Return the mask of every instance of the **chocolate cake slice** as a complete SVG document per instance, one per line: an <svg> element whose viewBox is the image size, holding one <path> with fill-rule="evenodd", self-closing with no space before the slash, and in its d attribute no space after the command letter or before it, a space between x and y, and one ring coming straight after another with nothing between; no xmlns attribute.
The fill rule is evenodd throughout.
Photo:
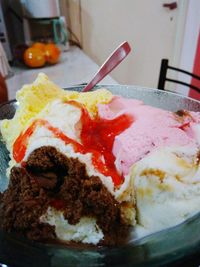
<svg viewBox="0 0 200 267"><path fill-rule="evenodd" d="M7 231L12 232L17 232L34 240L45 241L58 239L64 241L72 241L99 244L113 245L119 242L120 233L126 234L127 227L120 214L120 204L116 201L111 193L105 187L98 176L88 176L86 171L85 164L81 163L78 159L69 158L56 150L56 148L49 146L43 146L33 151L28 158L24 166L18 167L13 167L11 170L9 187L3 194L1 204L2 227ZM67 227L73 226L74 230L68 230L68 240L64 239ZM56 223L55 216L62 217L62 222ZM91 235L85 232L89 229ZM84 229L80 230L81 226Z"/></svg>

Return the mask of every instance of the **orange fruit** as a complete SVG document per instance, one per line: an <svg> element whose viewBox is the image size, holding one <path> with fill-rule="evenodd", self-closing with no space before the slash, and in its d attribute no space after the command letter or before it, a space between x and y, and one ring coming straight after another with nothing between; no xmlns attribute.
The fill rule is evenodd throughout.
<svg viewBox="0 0 200 267"><path fill-rule="evenodd" d="M32 47L40 49L41 51L45 51L45 46L47 46L43 43L39 42L36 42L32 44Z"/></svg>
<svg viewBox="0 0 200 267"><path fill-rule="evenodd" d="M46 62L44 52L43 53L40 49L33 47L31 47L25 50L23 58L24 58L24 62L27 66L35 68L38 67L42 67L45 63Z"/></svg>
<svg viewBox="0 0 200 267"><path fill-rule="evenodd" d="M45 55L46 61L50 64L56 64L58 62L60 55L60 50L55 44L51 43L47 44L45 46Z"/></svg>

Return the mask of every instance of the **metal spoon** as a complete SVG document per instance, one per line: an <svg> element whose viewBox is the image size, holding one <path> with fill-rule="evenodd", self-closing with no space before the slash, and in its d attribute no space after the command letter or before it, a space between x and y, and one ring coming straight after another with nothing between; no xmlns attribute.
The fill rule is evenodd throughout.
<svg viewBox="0 0 200 267"><path fill-rule="evenodd" d="M129 53L131 50L131 48L128 42L123 42L107 59L103 64L95 75L93 79L84 87L82 91L85 92L89 91L100 81L117 66Z"/></svg>

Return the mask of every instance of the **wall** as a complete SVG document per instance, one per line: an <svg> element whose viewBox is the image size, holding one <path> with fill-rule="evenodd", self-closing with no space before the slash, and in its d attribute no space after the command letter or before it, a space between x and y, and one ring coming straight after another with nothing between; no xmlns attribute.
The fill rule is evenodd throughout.
<svg viewBox="0 0 200 267"><path fill-rule="evenodd" d="M129 42L132 48L132 52L128 57L117 69L113 71L111 75L120 83L140 85L151 87L156 87L158 79L160 64L162 58L168 58L172 64L179 65L179 53L181 46L183 35L184 21L187 4L187 0L178 1L178 8L174 10L170 11L161 5L166 1L158 0L78 0L68 0L69 6L79 5L79 9L74 9L70 16L71 18L80 17L81 32L79 27L72 28L77 34L82 44L83 50L100 65L102 64L107 57L119 44L125 40Z"/></svg>
<svg viewBox="0 0 200 267"><path fill-rule="evenodd" d="M67 22L68 28L72 34L71 33L70 39L76 42L77 43L82 44L82 35L81 14L81 0L59 0L59 1L61 12L62 15L65 16Z"/></svg>
<svg viewBox="0 0 200 267"><path fill-rule="evenodd" d="M198 75L200 75L200 19L200 1L192 0L190 0L188 6L186 20L184 35L183 44L181 53L180 66L181 68ZM189 92L189 96L197 99L200 100L200 93L189 89L188 87L182 85L178 85L177 88L177 92L187 95L188 95ZM190 83L200 88L200 81L193 79L191 81L191 77L182 73L180 73L179 72L178 79L190 84Z"/></svg>

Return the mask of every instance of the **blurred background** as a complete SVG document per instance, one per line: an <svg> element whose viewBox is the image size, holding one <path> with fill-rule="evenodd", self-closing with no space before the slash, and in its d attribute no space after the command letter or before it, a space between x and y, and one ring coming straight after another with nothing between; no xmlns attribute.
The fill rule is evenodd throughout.
<svg viewBox="0 0 200 267"><path fill-rule="evenodd" d="M147 87L158 88L158 84L162 59L168 59L169 65L200 75L200 0L181 0L175 1L153 0L46 0L1 0L0 20L0 38L2 46L1 59L1 72L6 81L9 99L14 98L16 92L22 85L33 81L39 72L45 72L54 81L62 87L88 82L110 53L121 43L126 40L132 46L132 51L127 58L108 76L101 83L106 84L130 84ZM172 84L166 81L165 85L167 89L196 98L200 100L200 94L188 86ZM190 77L183 78L183 74L169 70L169 74L172 79L178 79L200 87L200 81ZM43 50L44 57L39 50Z"/></svg>

